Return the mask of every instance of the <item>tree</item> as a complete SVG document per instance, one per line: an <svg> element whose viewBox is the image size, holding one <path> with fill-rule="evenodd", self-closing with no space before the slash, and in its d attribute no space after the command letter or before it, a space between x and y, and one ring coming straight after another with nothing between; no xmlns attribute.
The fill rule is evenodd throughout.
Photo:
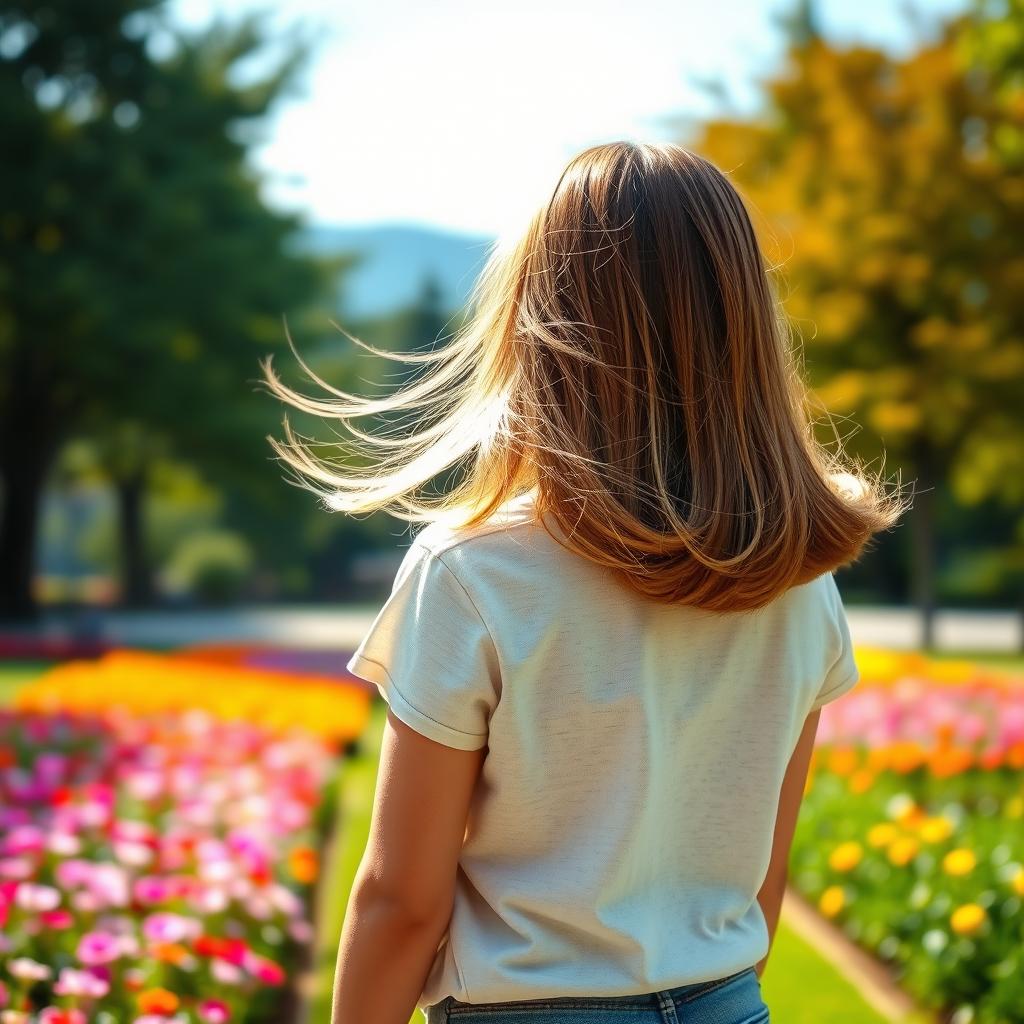
<svg viewBox="0 0 1024 1024"><path fill-rule="evenodd" d="M0 107L11 157L0 166L0 424L0 616L29 617L34 613L30 584L38 502L46 473L60 445L77 432L108 439L109 467L121 494L124 563L129 592L141 597L148 591L142 556L141 501L153 452L188 456L244 485L271 478L264 438L271 411L253 395L260 355L285 343L281 316L306 309L339 267L294 254L290 247L299 219L270 211L260 197L260 180L246 162L255 128L294 78L307 49L293 38L284 57L258 77L237 85L236 67L263 49L262 23L254 17L189 36L168 26L159 0L54 0L46 5L8 3L0 13Z"/></svg>
<svg viewBox="0 0 1024 1024"><path fill-rule="evenodd" d="M820 400L832 412L867 424L877 436L860 438L850 447L873 459L885 453L885 466L914 480L914 506L909 517L914 598L925 620L925 647L932 647L936 557L935 494L948 484L960 502L1024 500L1020 386L1024 363L1024 262L1018 241L1024 234L1024 135L1020 114L1024 100L1018 62L993 58L983 65L968 43L988 33L1002 39L994 4L982 3L970 14L948 21L906 58L865 46L839 47L820 37L806 2L792 26L785 69L764 83L765 107L754 117L727 117L709 121L691 143L728 171L755 208L771 261L785 272L784 303L804 345L806 368Z"/></svg>

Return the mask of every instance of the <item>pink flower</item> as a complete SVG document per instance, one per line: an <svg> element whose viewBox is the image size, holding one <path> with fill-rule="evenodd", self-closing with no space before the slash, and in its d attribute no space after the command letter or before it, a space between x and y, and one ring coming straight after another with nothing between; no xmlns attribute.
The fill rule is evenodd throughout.
<svg viewBox="0 0 1024 1024"><path fill-rule="evenodd" d="M40 914L40 920L43 926L51 930L65 930L72 927L74 923L74 918L71 912L65 909L56 909L51 911L47 911Z"/></svg>
<svg viewBox="0 0 1024 1024"><path fill-rule="evenodd" d="M114 843L114 855L119 862L130 867L140 867L148 865L153 859L153 852L151 848L143 843L124 841L119 841Z"/></svg>
<svg viewBox="0 0 1024 1024"><path fill-rule="evenodd" d="M119 907L125 906L130 902L129 877L126 871L119 865L108 862L94 864L92 872L88 882L88 886L93 895L106 906Z"/></svg>
<svg viewBox="0 0 1024 1024"><path fill-rule="evenodd" d="M274 986L283 984L286 978L284 970L276 962L248 950L243 965L248 972L264 984Z"/></svg>
<svg viewBox="0 0 1024 1024"><path fill-rule="evenodd" d="M86 885L92 876L93 864L88 860L77 858L72 858L59 862L55 869L56 880L61 888L68 889Z"/></svg>
<svg viewBox="0 0 1024 1024"><path fill-rule="evenodd" d="M21 957L10 960L6 965L9 974L22 981L34 981L46 980L52 976L52 969L46 965L27 957Z"/></svg>
<svg viewBox="0 0 1024 1024"><path fill-rule="evenodd" d="M244 979L244 974L239 967L227 961L215 957L210 962L210 971L215 980L222 984L240 986Z"/></svg>
<svg viewBox="0 0 1024 1024"><path fill-rule="evenodd" d="M124 819L118 819L113 826L113 835L116 840L147 845L155 848L158 844L158 836L155 828L147 822Z"/></svg>
<svg viewBox="0 0 1024 1024"><path fill-rule="evenodd" d="M72 968L63 968L57 981L54 985L54 991L57 995L90 998L100 998L106 995L110 988L109 983L90 971L80 970Z"/></svg>
<svg viewBox="0 0 1024 1024"><path fill-rule="evenodd" d="M226 1024L229 1020L231 1015L228 1005L222 1001L214 999L208 999L200 1003L199 1010L199 1014L202 1020L211 1024Z"/></svg>
<svg viewBox="0 0 1024 1024"><path fill-rule="evenodd" d="M157 876L147 876L137 878L133 885L133 895L138 902L148 905L163 903L173 898L175 894L173 884L167 879Z"/></svg>
<svg viewBox="0 0 1024 1024"><path fill-rule="evenodd" d="M43 830L33 825L27 824L11 829L4 842L4 852L10 855L15 855L23 853L34 853L42 851L45 847Z"/></svg>
<svg viewBox="0 0 1024 1024"><path fill-rule="evenodd" d="M153 914L145 918L142 927L143 934L146 939L155 942L176 943L198 936L202 930L201 924L195 919L173 913L166 912Z"/></svg>
<svg viewBox="0 0 1024 1024"><path fill-rule="evenodd" d="M108 963L120 958L122 951L121 937L102 931L93 931L84 934L79 941L76 953L78 959L82 964L91 965Z"/></svg>
<svg viewBox="0 0 1024 1024"><path fill-rule="evenodd" d="M30 878L34 872L33 862L28 857L13 857L0 859L0 877L9 879L22 880Z"/></svg>
<svg viewBox="0 0 1024 1024"><path fill-rule="evenodd" d="M47 1007L40 1012L38 1019L39 1024L88 1024L85 1015L80 1009L61 1009L53 1007Z"/></svg>
<svg viewBox="0 0 1024 1024"><path fill-rule="evenodd" d="M46 885L39 885L26 882L20 885L16 894L15 903L22 909L32 913L50 911L59 906L61 899L61 894L56 888Z"/></svg>
<svg viewBox="0 0 1024 1024"><path fill-rule="evenodd" d="M69 830L54 830L47 836L46 847L48 851L63 857L72 857L81 852L82 844L81 840Z"/></svg>

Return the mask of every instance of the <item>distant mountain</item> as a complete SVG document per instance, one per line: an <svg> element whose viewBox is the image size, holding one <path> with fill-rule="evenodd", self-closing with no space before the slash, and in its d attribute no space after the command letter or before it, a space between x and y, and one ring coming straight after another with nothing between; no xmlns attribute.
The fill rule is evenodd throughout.
<svg viewBox="0 0 1024 1024"><path fill-rule="evenodd" d="M332 226L313 226L301 241L303 247L321 255L348 252L363 254L363 261L345 276L340 299L342 314L358 318L385 314L417 300L424 277L433 275L441 290L444 307L456 310L464 304L487 255L493 239L483 236L463 235L425 227L397 224L393 225L346 227Z"/></svg>

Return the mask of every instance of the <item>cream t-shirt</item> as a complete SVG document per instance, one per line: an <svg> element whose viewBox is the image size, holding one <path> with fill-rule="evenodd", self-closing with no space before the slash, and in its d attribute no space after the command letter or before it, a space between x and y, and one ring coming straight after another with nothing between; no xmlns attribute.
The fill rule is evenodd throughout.
<svg viewBox="0 0 1024 1024"><path fill-rule="evenodd" d="M480 526L455 530L435 522L419 530L398 571L391 594L347 665L353 673L376 684L399 719L436 742L462 749L488 748L470 810L449 929L439 946L418 1005L422 1010L449 995L466 1002L640 993L718 978L756 964L769 950L767 926L756 897L768 869L780 787L806 715L849 690L859 678L844 610L832 573L794 587L763 609L723 614L647 601L604 569L563 548L533 519L529 493Z"/></svg>

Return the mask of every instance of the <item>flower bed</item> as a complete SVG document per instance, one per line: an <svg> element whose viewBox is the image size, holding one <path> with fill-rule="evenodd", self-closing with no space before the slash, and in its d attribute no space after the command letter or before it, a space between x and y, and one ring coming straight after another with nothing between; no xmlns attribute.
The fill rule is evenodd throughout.
<svg viewBox="0 0 1024 1024"><path fill-rule="evenodd" d="M15 705L27 711L70 710L99 713L114 704L141 713L180 711L202 708L221 719L246 721L273 730L297 727L312 733L337 746L359 737L368 722L370 694L365 687L350 686L333 678L258 669L232 664L218 664L134 650L117 650L95 661L72 661L58 665L18 692Z"/></svg>
<svg viewBox="0 0 1024 1024"><path fill-rule="evenodd" d="M1020 1024L1024 1019L1024 681L1003 673L968 671L961 662L952 666L872 653L859 660L864 678L852 692L824 708L791 859L792 882L854 940L891 964L902 985L923 1006L948 1012L958 1024ZM869 676L870 665L885 665L888 671Z"/></svg>
<svg viewBox="0 0 1024 1024"><path fill-rule="evenodd" d="M293 979L313 939L312 896L342 748L356 736L365 718L365 694L342 695L334 705L319 686L264 674L175 667L159 656L120 652L92 663L76 662L53 670L20 693L12 710L0 710L0 1005L3 1024L213 1024L287 1021Z"/></svg>

